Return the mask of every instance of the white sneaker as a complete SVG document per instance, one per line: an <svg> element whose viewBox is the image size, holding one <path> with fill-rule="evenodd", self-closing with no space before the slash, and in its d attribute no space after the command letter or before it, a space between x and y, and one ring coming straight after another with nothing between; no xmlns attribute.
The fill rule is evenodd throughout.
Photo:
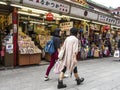
<svg viewBox="0 0 120 90"><path fill-rule="evenodd" d="M49 79L50 78L46 77L45 76L44 81L48 81Z"/></svg>
<svg viewBox="0 0 120 90"><path fill-rule="evenodd" d="M64 74L64 78L68 78L70 76L68 74Z"/></svg>

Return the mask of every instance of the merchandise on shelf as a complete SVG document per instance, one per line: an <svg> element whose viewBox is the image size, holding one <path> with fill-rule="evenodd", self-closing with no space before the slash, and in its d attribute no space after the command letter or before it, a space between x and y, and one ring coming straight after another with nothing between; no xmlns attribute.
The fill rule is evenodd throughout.
<svg viewBox="0 0 120 90"><path fill-rule="evenodd" d="M19 32L18 38L18 42L19 50L20 54L32 54L41 53L41 51L37 46L36 47L34 43L29 36L28 36L22 32Z"/></svg>
<svg viewBox="0 0 120 90"><path fill-rule="evenodd" d="M39 39L41 47L42 47L43 49L46 44L51 38L51 36L47 35L39 35Z"/></svg>

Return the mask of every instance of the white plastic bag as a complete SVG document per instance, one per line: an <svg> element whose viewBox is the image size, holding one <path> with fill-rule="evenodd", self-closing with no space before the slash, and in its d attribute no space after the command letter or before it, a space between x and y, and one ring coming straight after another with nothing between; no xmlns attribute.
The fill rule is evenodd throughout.
<svg viewBox="0 0 120 90"><path fill-rule="evenodd" d="M56 74L59 74L61 72L62 68L62 61L58 60L57 60L54 66L53 72Z"/></svg>
<svg viewBox="0 0 120 90"><path fill-rule="evenodd" d="M114 53L114 57L120 57L120 51L119 50L115 50Z"/></svg>
<svg viewBox="0 0 120 90"><path fill-rule="evenodd" d="M61 61L63 59L65 52L65 48L63 47L62 46L58 55L58 57Z"/></svg>

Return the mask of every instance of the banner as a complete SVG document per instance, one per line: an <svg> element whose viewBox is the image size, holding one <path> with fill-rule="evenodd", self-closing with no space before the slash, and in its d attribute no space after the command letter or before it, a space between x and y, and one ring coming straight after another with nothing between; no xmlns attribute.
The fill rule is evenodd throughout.
<svg viewBox="0 0 120 90"><path fill-rule="evenodd" d="M53 10L59 11L60 12L69 13L70 6L66 4L61 3L54 0L23 0L23 4L33 5L34 6L41 7Z"/></svg>

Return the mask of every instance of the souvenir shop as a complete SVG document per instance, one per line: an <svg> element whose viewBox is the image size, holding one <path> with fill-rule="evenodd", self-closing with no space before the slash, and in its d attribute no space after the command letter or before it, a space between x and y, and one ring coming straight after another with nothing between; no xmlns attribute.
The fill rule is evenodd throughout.
<svg viewBox="0 0 120 90"><path fill-rule="evenodd" d="M65 39L70 33L69 31L71 27L75 27L79 29L79 33L78 37L80 42L80 47L79 54L78 56L80 60L83 60L89 58L96 58L100 57L109 56L113 52L110 52L115 45L114 42L112 46L108 45L111 43L108 41L113 40L113 36L115 39L116 33L113 31L115 30L111 31L111 27L112 23L114 26L114 20L104 21L100 21L105 19L103 19L103 17L96 12L89 10L85 8L80 8L75 6L71 6L71 10L69 5L61 2L53 1L49 0L51 1L46 0L46 4L43 4L39 2L33 2L33 0L23 0L23 4L22 6L18 4L11 4L11 6L15 7L12 14L9 14L9 17L13 15L14 15L14 18L15 19L11 20L12 25L14 26L8 30L10 30L9 34L11 34L8 36L12 36L13 33L13 37L9 37L9 39L6 43L13 43L6 46L8 54L9 56L13 58L11 62L13 67L14 66L40 64L43 59L47 60L48 62L50 59L50 55L44 52L44 47L47 42L51 39L54 29L59 27L62 31L61 38ZM36 9L31 6L36 6ZM81 14L77 13L81 11ZM14 1L18 2L17 0ZM108 18L107 15L106 18ZM17 18L15 18L15 17L19 17ZM111 21L113 22L108 22Z"/></svg>
<svg viewBox="0 0 120 90"><path fill-rule="evenodd" d="M111 49L111 47L108 48L109 45L105 46L104 44L106 41L107 43L106 38L108 38L107 40L111 38L110 24L102 24L106 22L100 23L96 23L93 21L98 21L103 22L99 20L98 19L98 13L75 7L71 7L71 9L70 14L73 16L62 15L69 12L69 5L65 4L62 4L63 5L66 7L61 11L61 9L56 11L59 11L55 13L51 11L57 9L52 6L50 6L48 7L52 10L48 11L40 10L26 7L24 6L23 5L21 9L18 9L19 18L18 37L19 54L18 65L22 65L39 64L41 60L45 59L45 60L49 61L50 59L50 55L44 52L44 50L43 50L46 43L51 39L52 33L53 32L55 28L59 27L64 32L63 34L64 38L70 34L69 29L74 26L75 27L79 29L79 39L81 42L81 49L79 54L80 60L83 60L91 57L96 58L110 55L109 49ZM30 5L31 5L32 1L27 1L27 0L23 2ZM54 3L61 4L57 2L55 0ZM82 13L79 16L78 11ZM37 2L34 2L35 5L37 5ZM61 13L58 14L58 12L62 12ZM86 18L84 19L79 19L81 18ZM46 6L42 6L40 7L44 7ZM40 13L35 13L38 12ZM79 18L74 18L77 17Z"/></svg>
<svg viewBox="0 0 120 90"><path fill-rule="evenodd" d="M60 28L64 31L63 32L66 30L66 33L69 34L69 32L67 32L72 26L74 24L65 16L67 15L62 15L62 13L68 13L69 9L69 6L65 4L59 3L55 1L54 0L54 4L59 5L63 5L60 7L57 8L52 5L53 6L47 6L51 9L46 11L43 9L37 9L30 7L23 6L19 9L18 10L19 23L18 28L18 46L19 48L18 65L27 65L36 64L40 64L43 59L48 61L50 60L50 56L49 54L44 52L44 47L46 43L50 40L52 36L52 32L53 32L55 28L62 27ZM22 2L26 4L31 4L32 1L27 0L25 1ZM65 6L62 10L60 9L59 10L57 9L62 7L63 6ZM52 12L52 10L58 11L56 12L57 13ZM34 3L36 6L38 2L34 2ZM17 7L21 7L19 5L13 6ZM43 7L45 7L44 5ZM65 22L67 23L64 23Z"/></svg>
<svg viewBox="0 0 120 90"><path fill-rule="evenodd" d="M4 3L0 5L0 69L5 69L5 66L13 66L13 42L12 38L13 40L12 24L12 15L13 7L8 6L7 7L5 3Z"/></svg>

